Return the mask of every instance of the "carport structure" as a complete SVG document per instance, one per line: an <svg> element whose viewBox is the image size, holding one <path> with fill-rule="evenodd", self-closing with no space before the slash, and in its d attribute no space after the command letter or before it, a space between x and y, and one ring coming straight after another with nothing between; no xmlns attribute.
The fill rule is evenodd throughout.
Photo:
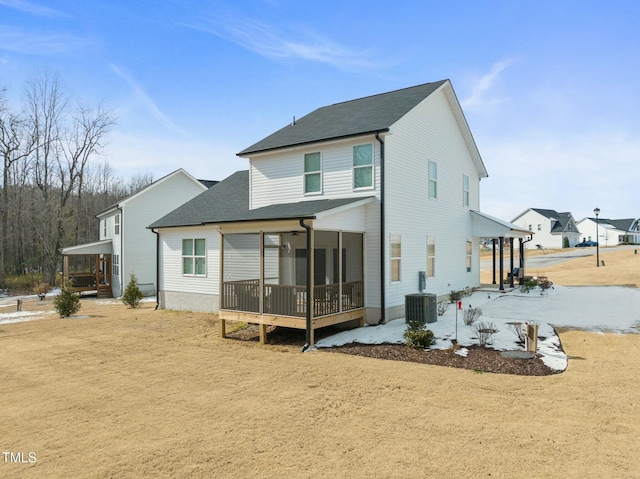
<svg viewBox="0 0 640 479"><path fill-rule="evenodd" d="M532 232L521 228L516 225L501 220L477 211L472 211L472 219L474 236L484 238L490 238L492 242L492 285L499 284L499 291L505 291L504 248L505 242L508 241L509 245L509 287L514 288L514 239L518 239L519 254L518 275L522 279L525 274L525 249L524 244L532 240L533 236ZM498 259L496 256L496 243L499 243L498 252ZM499 276L499 281L495 280L497 271Z"/></svg>

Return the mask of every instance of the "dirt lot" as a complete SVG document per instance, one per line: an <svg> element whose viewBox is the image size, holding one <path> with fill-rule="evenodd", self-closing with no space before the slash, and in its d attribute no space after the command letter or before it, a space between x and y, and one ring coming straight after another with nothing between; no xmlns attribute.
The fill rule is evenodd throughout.
<svg viewBox="0 0 640 479"><path fill-rule="evenodd" d="M481 373L460 369L319 352L300 354L298 345L269 345L219 338L217 320L211 315L155 311L149 302L137 311L85 298L78 319L60 319L53 315L38 321L0 325L0 478L257 477L271 478L294 477L456 477L533 478L640 477L637 455L640 444L640 425L637 420L640 367L640 335L613 335L571 331L559 332L565 350L570 357L568 370L561 374L539 377ZM24 309L52 309L36 300L27 302ZM613 256L607 260L607 272L617 267ZM548 276L559 285L560 271ZM633 258L619 261L631 267ZM634 284L640 283L636 266Z"/></svg>

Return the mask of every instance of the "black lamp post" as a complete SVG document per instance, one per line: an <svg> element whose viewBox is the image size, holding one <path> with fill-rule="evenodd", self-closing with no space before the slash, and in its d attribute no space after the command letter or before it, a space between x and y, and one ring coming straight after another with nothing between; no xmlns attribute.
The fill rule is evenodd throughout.
<svg viewBox="0 0 640 479"><path fill-rule="evenodd" d="M597 267L601 266L600 265L599 256L599 234L598 236L599 230L599 222L598 218L600 211L600 209L596 207L594 210L594 212L596 219L596 240L597 260Z"/></svg>

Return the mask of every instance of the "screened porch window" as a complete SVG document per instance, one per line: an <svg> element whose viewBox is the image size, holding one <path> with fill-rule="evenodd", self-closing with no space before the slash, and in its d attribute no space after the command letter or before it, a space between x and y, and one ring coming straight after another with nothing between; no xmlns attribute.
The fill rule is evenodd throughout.
<svg viewBox="0 0 640 479"><path fill-rule="evenodd" d="M202 276L206 275L206 250L205 239L183 239L182 246L183 274L186 275L191 275Z"/></svg>

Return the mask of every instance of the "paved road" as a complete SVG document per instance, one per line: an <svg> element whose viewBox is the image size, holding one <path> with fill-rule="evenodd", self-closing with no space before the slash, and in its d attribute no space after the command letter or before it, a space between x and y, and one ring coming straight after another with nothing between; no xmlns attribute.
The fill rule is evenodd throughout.
<svg viewBox="0 0 640 479"><path fill-rule="evenodd" d="M591 256L596 256L596 247L588 247L586 248L575 248L563 250L559 252L550 253L534 256L526 256L527 268L544 268L558 264L568 260L574 259L578 257ZM640 249L637 245L624 245L612 247L602 248L600 251L601 253L614 251L636 249ZM481 262L481 269L491 270L492 266L492 259L483 259ZM509 253L505 251L504 265L506 271L509 267ZM496 266L499 267L499 256L496 259Z"/></svg>

